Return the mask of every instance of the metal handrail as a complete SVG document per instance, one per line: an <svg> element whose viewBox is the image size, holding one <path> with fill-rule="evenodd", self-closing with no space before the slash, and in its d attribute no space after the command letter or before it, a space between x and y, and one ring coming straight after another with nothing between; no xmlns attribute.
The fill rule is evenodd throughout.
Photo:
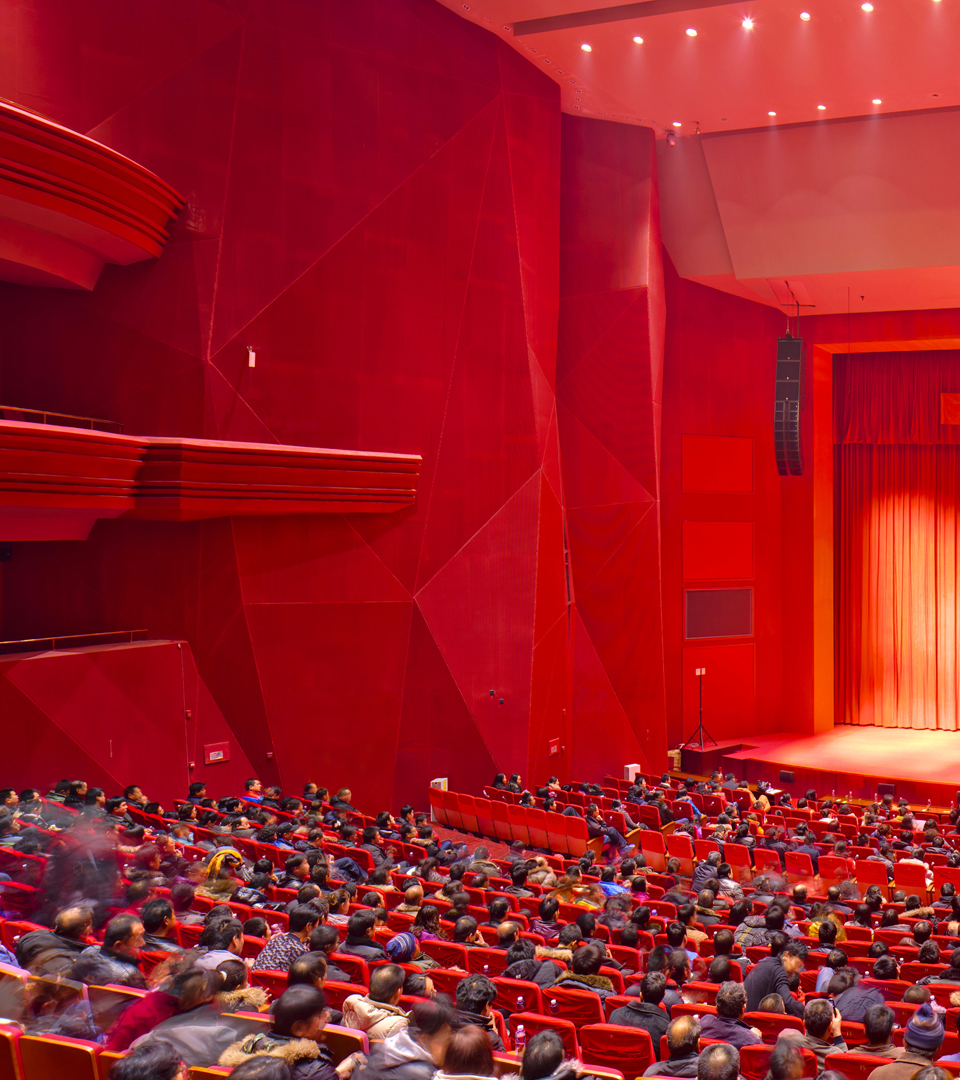
<svg viewBox="0 0 960 1080"><path fill-rule="evenodd" d="M15 406L0 405L0 419L16 419L12 417L7 417L6 412L12 412L32 416L41 417L39 422L43 424L55 423L59 426L86 428L120 434L124 431L121 423L109 420L48 411L31 409Z"/></svg>
<svg viewBox="0 0 960 1080"><path fill-rule="evenodd" d="M5 641L0 641L0 653L49 651L64 648L76 647L82 641L94 644L131 643L135 640L147 640L151 636L147 629L116 631L81 634L62 635ZM119 639L116 641L106 641L107 638ZM44 644L46 649L40 648Z"/></svg>

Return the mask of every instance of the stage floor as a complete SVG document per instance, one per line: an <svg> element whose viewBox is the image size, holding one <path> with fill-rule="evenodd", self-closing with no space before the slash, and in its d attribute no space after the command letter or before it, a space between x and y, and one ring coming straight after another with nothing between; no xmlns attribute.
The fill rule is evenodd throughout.
<svg viewBox="0 0 960 1080"><path fill-rule="evenodd" d="M953 806L960 783L960 732L930 731L839 725L825 734L803 737L784 734L745 737L741 740L722 743L714 752L709 745L703 751L703 764L722 769L754 782L765 778L797 795L813 787L821 798L831 794L873 799L879 783L894 783L897 797L903 796L912 801L932 799L935 805ZM780 769L793 770L795 779L792 784L777 782ZM696 750L688 763L685 751L684 768L694 769Z"/></svg>

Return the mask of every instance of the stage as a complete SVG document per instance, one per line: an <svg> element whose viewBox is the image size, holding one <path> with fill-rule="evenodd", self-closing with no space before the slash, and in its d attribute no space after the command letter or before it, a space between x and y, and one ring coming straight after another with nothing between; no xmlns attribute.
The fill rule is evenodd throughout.
<svg viewBox="0 0 960 1080"><path fill-rule="evenodd" d="M960 786L960 732L917 730L839 725L826 734L804 737L781 734L748 737L684 750L681 757L682 770L703 775L717 768L753 782L763 778L796 796L813 787L820 798L831 795L867 799L875 798L878 783L893 783L895 796L925 803L931 798L935 806L953 806ZM781 768L795 773L793 783L778 781Z"/></svg>

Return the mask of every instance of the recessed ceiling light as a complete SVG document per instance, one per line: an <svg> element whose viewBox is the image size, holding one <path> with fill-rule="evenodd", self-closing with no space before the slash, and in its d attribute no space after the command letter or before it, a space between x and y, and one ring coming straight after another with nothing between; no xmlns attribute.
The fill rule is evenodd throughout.
<svg viewBox="0 0 960 1080"><path fill-rule="evenodd" d="M878 98L874 98L872 101L873 105L878 105L882 103L882 99Z"/></svg>
<svg viewBox="0 0 960 1080"><path fill-rule="evenodd" d="M809 21L811 17L809 12L804 11L800 13L800 18L804 21Z"/></svg>
<svg viewBox="0 0 960 1080"><path fill-rule="evenodd" d="M681 126L681 122L676 121L672 123L674 127L679 127Z"/></svg>
<svg viewBox="0 0 960 1080"><path fill-rule="evenodd" d="M685 32L687 36L692 37L697 37L697 30L693 28L687 28Z"/></svg>
<svg viewBox="0 0 960 1080"><path fill-rule="evenodd" d="M773 117L777 115L776 111L772 110L768 111L768 116Z"/></svg>
<svg viewBox="0 0 960 1080"><path fill-rule="evenodd" d="M748 16L743 19L742 23L742 27L748 30L754 29L754 21Z"/></svg>
<svg viewBox="0 0 960 1080"><path fill-rule="evenodd" d="M862 10L866 12L871 12L874 10L874 6L871 2L866 2L861 4Z"/></svg>
<svg viewBox="0 0 960 1080"><path fill-rule="evenodd" d="M826 105L821 104L817 106L817 109L822 111L826 109Z"/></svg>
<svg viewBox="0 0 960 1080"><path fill-rule="evenodd" d="M585 52L592 52L592 46L584 42L581 46L581 50Z"/></svg>
<svg viewBox="0 0 960 1080"><path fill-rule="evenodd" d="M633 40L634 43L639 44L643 44L644 39L640 36L634 36L632 40Z"/></svg>

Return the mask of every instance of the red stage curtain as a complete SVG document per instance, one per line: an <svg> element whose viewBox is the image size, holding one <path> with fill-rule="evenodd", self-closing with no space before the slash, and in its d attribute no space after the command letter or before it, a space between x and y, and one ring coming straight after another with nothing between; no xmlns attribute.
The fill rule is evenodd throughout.
<svg viewBox="0 0 960 1080"><path fill-rule="evenodd" d="M940 393L960 390L960 353L902 354L837 357L835 367L835 435L837 447L838 586L837 591L837 720L841 722L888 727L957 730L960 705L960 617L958 613L958 532L960 521L960 427L940 425Z"/></svg>

